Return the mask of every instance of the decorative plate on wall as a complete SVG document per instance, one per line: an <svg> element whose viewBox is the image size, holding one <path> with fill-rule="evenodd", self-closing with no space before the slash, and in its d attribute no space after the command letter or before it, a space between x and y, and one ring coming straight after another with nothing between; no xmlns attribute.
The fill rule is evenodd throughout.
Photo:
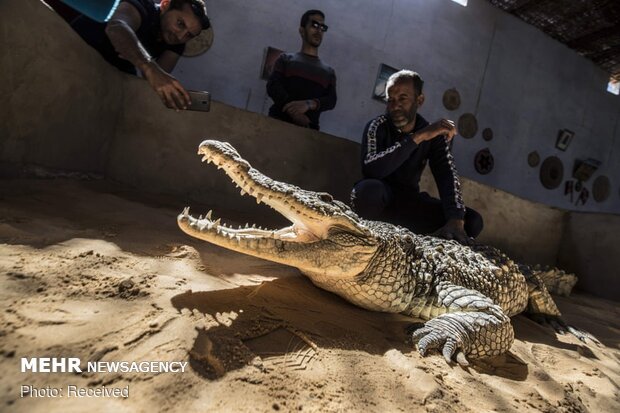
<svg viewBox="0 0 620 413"><path fill-rule="evenodd" d="M558 187L561 183L563 179L563 165L560 159L554 156L546 158L543 162L540 169L540 180L543 186L547 189L554 189Z"/></svg>
<svg viewBox="0 0 620 413"><path fill-rule="evenodd" d="M468 139L473 138L476 134L478 129L478 125L476 117L470 113L465 113L459 118L458 123L458 131L461 136Z"/></svg>
<svg viewBox="0 0 620 413"><path fill-rule="evenodd" d="M182 56L189 57L194 57L202 54L206 52L211 47L214 38L213 27L209 27L208 29L202 30L200 34L186 43L184 51Z"/></svg>
<svg viewBox="0 0 620 413"><path fill-rule="evenodd" d="M490 128L485 128L482 132L482 136L485 141L489 141L493 139L493 130Z"/></svg>
<svg viewBox="0 0 620 413"><path fill-rule="evenodd" d="M596 202L604 202L609 197L610 193L610 182L607 176L601 175L594 180L592 188L592 193L593 197Z"/></svg>
<svg viewBox="0 0 620 413"><path fill-rule="evenodd" d="M446 109L451 110L455 110L459 108L461 103L460 96L459 92L454 88L445 91L443 97L443 104Z"/></svg>
<svg viewBox="0 0 620 413"><path fill-rule="evenodd" d="M476 156L475 154L474 164L476 171L482 175L486 175L492 171L494 166L494 160L493 156L488 148L486 148L477 152Z"/></svg>
<svg viewBox="0 0 620 413"><path fill-rule="evenodd" d="M528 156L528 165L531 167L535 167L539 165L540 161L540 157L537 151L532 151L534 152L530 152Z"/></svg>

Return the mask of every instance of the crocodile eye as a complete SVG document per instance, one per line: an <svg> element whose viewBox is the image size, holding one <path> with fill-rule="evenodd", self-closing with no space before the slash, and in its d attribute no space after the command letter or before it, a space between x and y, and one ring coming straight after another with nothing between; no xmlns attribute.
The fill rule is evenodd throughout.
<svg viewBox="0 0 620 413"><path fill-rule="evenodd" d="M330 194L326 193L319 193L318 195L320 200L324 202L329 203L333 202L333 198Z"/></svg>

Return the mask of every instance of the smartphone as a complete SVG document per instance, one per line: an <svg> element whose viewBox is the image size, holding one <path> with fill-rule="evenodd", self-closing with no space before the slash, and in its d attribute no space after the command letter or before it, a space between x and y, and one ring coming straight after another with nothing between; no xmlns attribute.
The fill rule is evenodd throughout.
<svg viewBox="0 0 620 413"><path fill-rule="evenodd" d="M203 111L208 112L210 109L211 97L209 92L205 91L188 91L191 101L191 105L187 106L187 110L198 111Z"/></svg>

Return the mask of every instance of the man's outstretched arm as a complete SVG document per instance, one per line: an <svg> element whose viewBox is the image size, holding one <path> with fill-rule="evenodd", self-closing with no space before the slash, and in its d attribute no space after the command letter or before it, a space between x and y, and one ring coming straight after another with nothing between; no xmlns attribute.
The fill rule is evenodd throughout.
<svg viewBox="0 0 620 413"><path fill-rule="evenodd" d="M121 2L106 27L106 34L120 57L127 60L140 70L166 106L176 109L185 109L190 103L190 97L178 80L171 75L154 60L140 42L135 32L140 26L142 22L142 17L136 7L126 2ZM164 65L168 68L173 68L172 57L164 57Z"/></svg>

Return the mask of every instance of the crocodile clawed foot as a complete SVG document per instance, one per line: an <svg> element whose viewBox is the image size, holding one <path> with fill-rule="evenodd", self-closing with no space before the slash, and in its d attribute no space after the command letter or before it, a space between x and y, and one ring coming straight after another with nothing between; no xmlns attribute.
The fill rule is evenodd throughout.
<svg viewBox="0 0 620 413"><path fill-rule="evenodd" d="M436 349L441 351L447 363L451 363L455 360L452 358L456 355L455 359L458 364L464 367L468 366L469 363L463 351L463 346L461 341L456 337L451 336L449 332L429 326L430 322L426 326L415 331L412 336L413 344L417 343L418 350L423 357L431 350Z"/></svg>
<svg viewBox="0 0 620 413"><path fill-rule="evenodd" d="M568 333L570 333L581 341L585 343L589 340L600 346L602 343L595 337L591 334L583 330L574 327L567 324L558 316L536 313L534 314L527 314L529 318L542 325L550 325L557 333L562 335Z"/></svg>

